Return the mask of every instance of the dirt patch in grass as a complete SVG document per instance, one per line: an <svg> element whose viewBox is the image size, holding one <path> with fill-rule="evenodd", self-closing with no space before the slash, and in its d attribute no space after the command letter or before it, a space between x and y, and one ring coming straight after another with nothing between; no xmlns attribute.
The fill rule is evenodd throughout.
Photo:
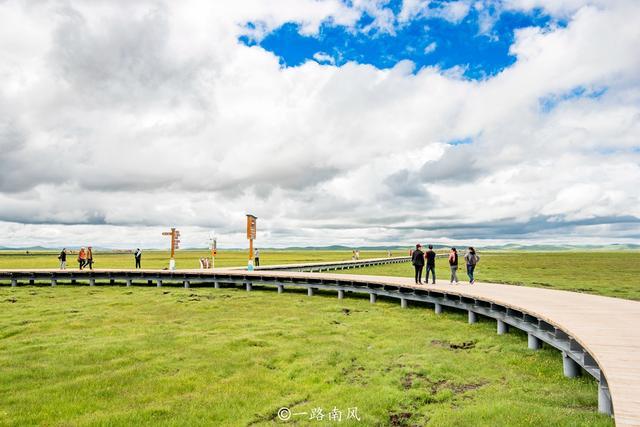
<svg viewBox="0 0 640 427"><path fill-rule="evenodd" d="M475 348L476 341L465 341L458 343L453 342L436 340L432 340L431 343L432 345L450 349L451 350L470 350Z"/></svg>

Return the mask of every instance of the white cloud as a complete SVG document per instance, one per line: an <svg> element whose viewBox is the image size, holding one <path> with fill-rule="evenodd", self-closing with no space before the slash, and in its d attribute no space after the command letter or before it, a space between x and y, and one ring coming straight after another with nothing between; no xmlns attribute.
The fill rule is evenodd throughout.
<svg viewBox="0 0 640 427"><path fill-rule="evenodd" d="M437 43L436 42L432 42L424 48L424 53L427 54L431 53L435 51L437 47Z"/></svg>
<svg viewBox="0 0 640 427"><path fill-rule="evenodd" d="M640 132L640 30L635 23L640 14L637 1L589 5L568 2L552 11L571 16L566 28L519 30L511 50L518 62L495 77L471 82L452 72L427 67L414 74L413 64L404 61L388 71L350 62L337 68L310 61L296 68L282 68L273 53L237 42L246 21L263 22L258 34L292 21L299 22L305 32L313 33L326 19L352 26L362 11L384 9L383 2L355 2L351 8L338 1L291 1L278 8L266 1L238 2L43 2L32 4L10 1L0 3L0 142L0 245L93 243L97 245L162 245L160 231L171 225L182 227L185 244L205 244L210 229L216 229L224 245L241 245L244 213L251 211L260 216L261 246L322 243L406 242L431 236L449 240L544 239L640 240L639 226L628 219L640 216L640 191L629 183L640 181L638 143ZM562 98L577 87L607 89L599 98ZM553 95L559 102L550 112L541 110L540 99ZM392 19L381 11L376 25L388 28ZM472 138L469 145L448 146L447 141ZM320 51L315 60L331 63ZM534 2L520 2L518 8L533 7ZM418 13L422 5L404 6Z"/></svg>

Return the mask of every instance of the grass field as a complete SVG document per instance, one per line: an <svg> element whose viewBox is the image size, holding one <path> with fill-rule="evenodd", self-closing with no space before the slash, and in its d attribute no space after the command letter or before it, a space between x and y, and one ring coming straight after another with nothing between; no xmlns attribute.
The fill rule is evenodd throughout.
<svg viewBox="0 0 640 427"><path fill-rule="evenodd" d="M324 251L260 250L260 256L261 265L273 265L287 263L296 263L330 261L351 261L352 251ZM60 252L48 251L41 251L33 252L27 255L24 251L0 251L0 269L19 268L57 268L59 264L57 257ZM135 268L133 253L94 252L95 268ZM215 261L217 267L247 266L247 251L233 250L220 250ZM210 251L184 250L176 251L176 262L177 268L190 269L199 268L199 258L210 256ZM164 268L168 266L169 251L143 251L142 268ZM360 259L386 257L386 251L361 251ZM67 268L77 268L76 255L68 255L67 262Z"/></svg>
<svg viewBox="0 0 640 427"><path fill-rule="evenodd" d="M308 420L312 408L322 408L326 416L334 407L342 411L342 425L612 425L612 419L597 414L597 383L588 376L576 379L563 378L561 356L556 350L528 351L524 334L495 335L495 322L466 323L466 315L447 312L439 316L415 304L403 311L395 301L380 300L375 306L361 298L336 299L334 294L313 296L289 291L281 295L271 291L246 292L239 289L87 287L0 287L0 426L40 425L275 425L277 409L284 406L308 414L292 416L296 425L334 425L326 417L323 422ZM361 422L346 421L348 409L356 407Z"/></svg>
<svg viewBox="0 0 640 427"><path fill-rule="evenodd" d="M640 252L620 251L618 252L507 252L479 253L481 259L475 271L476 280L481 281L558 289L631 299L640 300ZM414 277L413 266L407 263L376 266L340 272L348 274L359 274ZM450 274L447 259L439 258L436 265L436 274L439 279L450 280ZM458 273L459 280L467 280L465 266L461 263Z"/></svg>

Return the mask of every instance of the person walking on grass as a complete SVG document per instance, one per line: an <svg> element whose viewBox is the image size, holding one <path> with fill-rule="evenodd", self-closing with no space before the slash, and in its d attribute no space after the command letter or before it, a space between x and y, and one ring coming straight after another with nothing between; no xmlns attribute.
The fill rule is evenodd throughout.
<svg viewBox="0 0 640 427"><path fill-rule="evenodd" d="M424 254L421 250L421 245L417 243L415 250L412 255L412 263L415 269L415 284L422 284L422 272L424 265Z"/></svg>
<svg viewBox="0 0 640 427"><path fill-rule="evenodd" d="M67 255L66 252L66 248L63 248L58 257L58 258L60 262L60 268L61 270L65 270L66 268L66 259Z"/></svg>
<svg viewBox="0 0 640 427"><path fill-rule="evenodd" d="M459 283L457 275L458 265L458 255L457 251L455 247L452 247L450 251L448 260L450 265L451 275L450 284L457 284Z"/></svg>
<svg viewBox="0 0 640 427"><path fill-rule="evenodd" d="M82 247L79 252L78 255L79 270L82 270L86 263L86 254L85 249L86 248Z"/></svg>
<svg viewBox="0 0 640 427"><path fill-rule="evenodd" d="M137 248L134 253L135 263L135 267L136 269L140 269L141 267L141 263L142 251L138 248Z"/></svg>
<svg viewBox="0 0 640 427"><path fill-rule="evenodd" d="M86 263L88 267L92 270L93 262L93 258L92 247L90 246L89 245L86 252L86 256L87 260Z"/></svg>
<svg viewBox="0 0 640 427"><path fill-rule="evenodd" d="M475 249L473 247L469 247L464 257L466 264L467 270L467 274L469 278L470 284L474 284L475 282L474 275L474 271L476 266L479 261L480 257L476 253Z"/></svg>
<svg viewBox="0 0 640 427"><path fill-rule="evenodd" d="M425 253L426 265L426 276L425 283L429 283L429 273L432 272L432 284L435 284L436 279L435 266L436 254L433 250L433 245L428 246L429 250Z"/></svg>

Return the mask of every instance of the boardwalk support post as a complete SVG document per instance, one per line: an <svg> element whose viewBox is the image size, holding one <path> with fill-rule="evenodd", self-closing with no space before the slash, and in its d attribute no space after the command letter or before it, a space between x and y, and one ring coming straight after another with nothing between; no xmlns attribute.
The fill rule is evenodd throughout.
<svg viewBox="0 0 640 427"><path fill-rule="evenodd" d="M338 299L342 300L343 298L344 300L344 290L340 290L342 289L338 290Z"/></svg>
<svg viewBox="0 0 640 427"><path fill-rule="evenodd" d="M185 280L183 284L184 284L184 288L190 288L190 282L187 280Z"/></svg>
<svg viewBox="0 0 640 427"><path fill-rule="evenodd" d="M162 287L162 280L158 278L156 282L157 286L158 287Z"/></svg>
<svg viewBox="0 0 640 427"><path fill-rule="evenodd" d="M52 278L51 281L51 286L53 287L57 286L57 280L56 278Z"/></svg>
<svg viewBox="0 0 640 427"><path fill-rule="evenodd" d="M442 312L442 305L438 303L435 303L434 308L435 314L441 314Z"/></svg>
<svg viewBox="0 0 640 427"><path fill-rule="evenodd" d="M509 331L509 326L502 320L498 319L497 322L497 333L498 335L502 335L508 333Z"/></svg>
<svg viewBox="0 0 640 427"><path fill-rule="evenodd" d="M309 296L313 296L314 290L312 287L308 287L307 290L307 295Z"/></svg>
<svg viewBox="0 0 640 427"><path fill-rule="evenodd" d="M539 350L542 346L542 340L530 333L528 333L528 348L532 350Z"/></svg>
<svg viewBox="0 0 640 427"><path fill-rule="evenodd" d="M376 302L376 294L372 293L370 293L370 303L373 304Z"/></svg>
<svg viewBox="0 0 640 427"><path fill-rule="evenodd" d="M279 294L283 293L284 291L284 286L282 284L278 284L280 285L277 285L277 289Z"/></svg>
<svg viewBox="0 0 640 427"><path fill-rule="evenodd" d="M132 280L129 278L127 278L126 281L126 286L128 287L132 286Z"/></svg>
<svg viewBox="0 0 640 427"><path fill-rule="evenodd" d="M604 414L613 415L613 410L610 392L606 380L602 374L598 386L598 412Z"/></svg>
<svg viewBox="0 0 640 427"><path fill-rule="evenodd" d="M18 284L18 283L16 278L12 278L11 281L11 285L12 287L16 287Z"/></svg>
<svg viewBox="0 0 640 427"><path fill-rule="evenodd" d="M405 298L401 298L401 308L407 308L407 300Z"/></svg>
<svg viewBox="0 0 640 427"><path fill-rule="evenodd" d="M580 365L575 361L565 352L562 353L563 361L563 370L564 376L570 378L574 378L580 376L581 371L580 370Z"/></svg>
<svg viewBox="0 0 640 427"><path fill-rule="evenodd" d="M477 323L477 314L474 312L470 310L468 312L468 322L469 324L473 324Z"/></svg>
<svg viewBox="0 0 640 427"><path fill-rule="evenodd" d="M252 289L252 284L251 282L247 282L245 283L246 291L251 291Z"/></svg>
<svg viewBox="0 0 640 427"><path fill-rule="evenodd" d="M95 286L95 280L94 278L90 278L89 283L90 286Z"/></svg>
<svg viewBox="0 0 640 427"><path fill-rule="evenodd" d="M214 283L214 287L215 289L219 289L220 287L220 286L219 282L215 281Z"/></svg>

